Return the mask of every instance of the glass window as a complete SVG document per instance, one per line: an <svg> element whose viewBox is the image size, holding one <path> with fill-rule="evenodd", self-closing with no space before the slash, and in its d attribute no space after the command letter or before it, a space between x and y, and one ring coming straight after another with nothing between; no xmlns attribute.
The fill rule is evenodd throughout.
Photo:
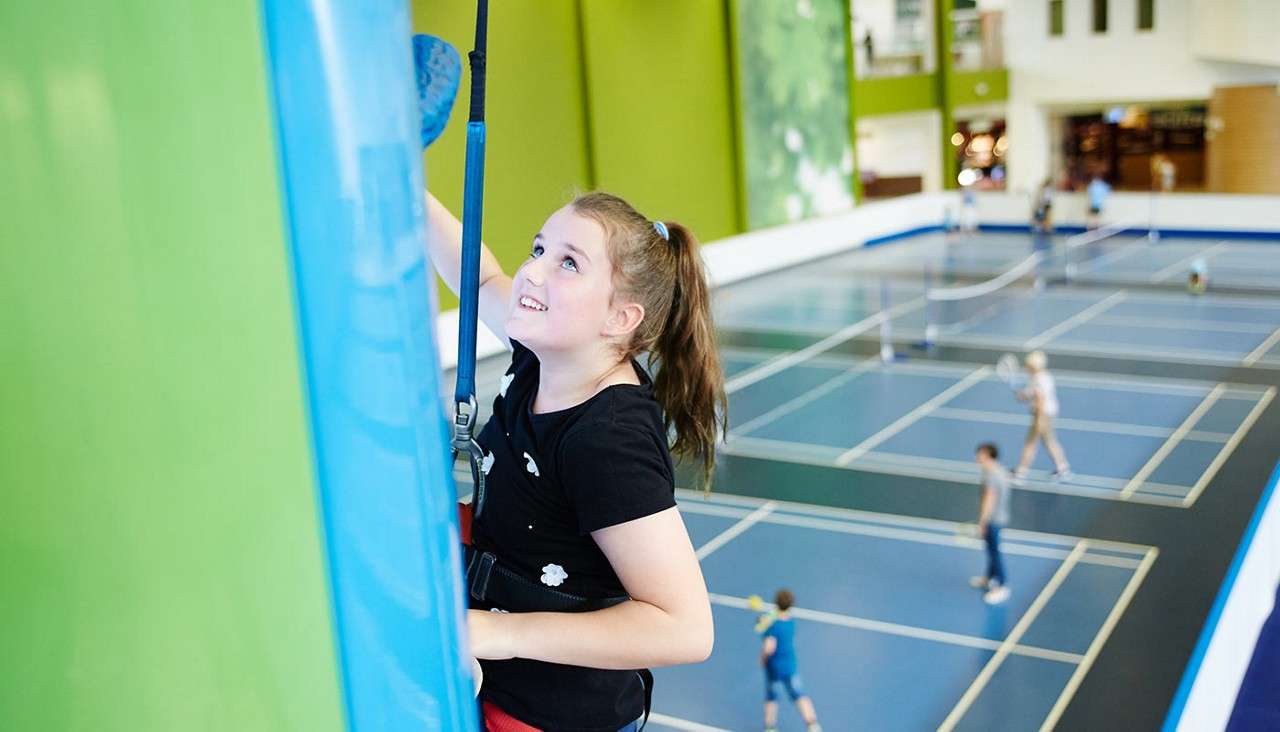
<svg viewBox="0 0 1280 732"><path fill-rule="evenodd" d="M1064 15L1063 0L1049 0L1049 36L1062 36L1064 31Z"/></svg>
<svg viewBox="0 0 1280 732"><path fill-rule="evenodd" d="M1154 27L1154 0L1138 0L1137 5L1137 28L1140 30L1152 30Z"/></svg>
<svg viewBox="0 0 1280 732"><path fill-rule="evenodd" d="M1093 31L1096 33L1106 33L1108 24L1108 0L1093 0Z"/></svg>

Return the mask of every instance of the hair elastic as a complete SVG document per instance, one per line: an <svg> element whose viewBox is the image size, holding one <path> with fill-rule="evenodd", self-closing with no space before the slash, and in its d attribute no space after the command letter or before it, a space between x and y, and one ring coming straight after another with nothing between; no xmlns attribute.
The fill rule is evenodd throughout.
<svg viewBox="0 0 1280 732"><path fill-rule="evenodd" d="M653 226L655 230L665 241L669 241L669 232L667 226L661 221L654 221Z"/></svg>

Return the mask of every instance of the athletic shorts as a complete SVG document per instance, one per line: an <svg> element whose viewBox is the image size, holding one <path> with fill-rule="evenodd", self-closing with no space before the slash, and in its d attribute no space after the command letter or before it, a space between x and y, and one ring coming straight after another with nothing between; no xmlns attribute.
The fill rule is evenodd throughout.
<svg viewBox="0 0 1280 732"><path fill-rule="evenodd" d="M785 676L776 676L766 671L765 700L769 702L774 702L778 700L776 686L780 683L793 702L805 695L802 683L798 673Z"/></svg>
<svg viewBox="0 0 1280 732"><path fill-rule="evenodd" d="M1053 434L1053 417L1049 415L1039 414L1032 416L1032 421L1029 427L1026 439L1028 442L1039 438L1046 439Z"/></svg>

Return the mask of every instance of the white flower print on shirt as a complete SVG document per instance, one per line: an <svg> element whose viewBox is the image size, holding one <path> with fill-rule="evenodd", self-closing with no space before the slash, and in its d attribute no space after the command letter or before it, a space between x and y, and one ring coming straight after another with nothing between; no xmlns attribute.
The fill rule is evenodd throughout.
<svg viewBox="0 0 1280 732"><path fill-rule="evenodd" d="M482 460L481 468L484 474L487 476L494 464L495 460L494 456L492 452L488 452L484 456Z"/></svg>
<svg viewBox="0 0 1280 732"><path fill-rule="evenodd" d="M553 587L561 585L568 576L564 569L560 566L556 564L549 564L542 567L543 574L540 580L545 584Z"/></svg>
<svg viewBox="0 0 1280 732"><path fill-rule="evenodd" d="M537 465L532 456L528 453L524 451L523 456L527 461L526 470L536 477L540 477L540 473Z"/></svg>
<svg viewBox="0 0 1280 732"><path fill-rule="evenodd" d="M500 383L500 396L505 398L508 389L514 378L514 373L503 374Z"/></svg>

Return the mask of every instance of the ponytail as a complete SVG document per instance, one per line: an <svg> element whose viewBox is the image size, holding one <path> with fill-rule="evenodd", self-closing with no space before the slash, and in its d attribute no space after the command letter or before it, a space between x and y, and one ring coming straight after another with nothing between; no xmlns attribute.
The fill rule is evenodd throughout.
<svg viewBox="0 0 1280 732"><path fill-rule="evenodd" d="M710 292L700 254L696 250L697 243L688 228L673 222L666 222L670 246L677 261L671 308L654 344L653 354L658 370L655 379L655 396L665 412L668 428L674 427L676 438L671 449L677 456L697 462L701 468L701 488L709 490L715 462L715 444L720 435L724 434L727 402L711 311Z"/></svg>
<svg viewBox="0 0 1280 732"><path fill-rule="evenodd" d="M645 316L620 355L630 358L648 351L656 374L654 378L655 397L663 409L667 430L675 433L671 450L677 458L699 464L701 489L708 491L714 471L717 441L726 431L727 403L711 311L710 290L695 236L686 227L674 222L651 222L619 197L599 192L580 195L571 204L576 213L597 221L604 229L614 270L615 295L643 304Z"/></svg>

